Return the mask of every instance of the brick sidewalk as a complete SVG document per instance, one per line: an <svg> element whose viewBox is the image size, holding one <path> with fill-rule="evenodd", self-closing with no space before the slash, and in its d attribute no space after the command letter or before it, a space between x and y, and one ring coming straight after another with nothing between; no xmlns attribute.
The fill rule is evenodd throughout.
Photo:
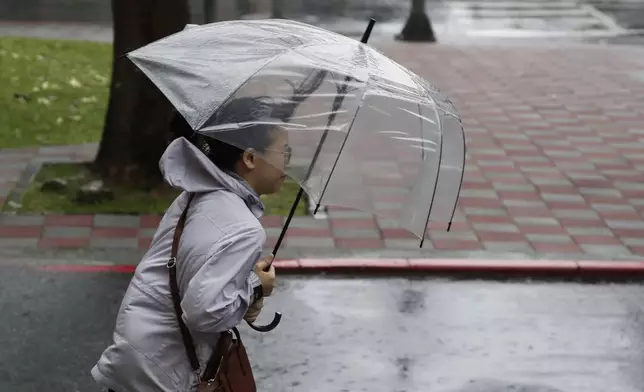
<svg viewBox="0 0 644 392"><path fill-rule="evenodd" d="M464 118L469 154L464 186L460 201L460 211L466 222L460 233L468 237L450 245L456 248L467 247L498 251L502 250L576 252L610 255L631 253L644 254L644 120L644 51L637 48L588 46L551 47L503 46L453 47L439 46L416 51L409 46L398 45L384 48L387 53L429 80L434 82L452 98Z"/></svg>
<svg viewBox="0 0 644 392"><path fill-rule="evenodd" d="M610 259L614 256L644 255L644 71L644 51L637 48L601 46L534 46L488 45L483 46L411 45L389 42L378 45L384 52L435 84L449 95L459 109L464 120L468 150L467 168L456 221L451 232L432 228L425 244L427 251L461 251L516 252L528 254L561 253ZM0 221L1 246L80 247L146 247L152 234L157 217L121 217L107 216L59 217L1 216ZM328 222L305 217L294 219L285 246L312 252L335 249L392 250L417 249L419 242L401 231L389 228L386 221L351 211L331 211ZM81 149L67 147L17 151L0 151L0 192L7 194L34 161L90 159L94 146L85 146ZM282 217L267 217L264 221L270 240L277 238Z"/></svg>

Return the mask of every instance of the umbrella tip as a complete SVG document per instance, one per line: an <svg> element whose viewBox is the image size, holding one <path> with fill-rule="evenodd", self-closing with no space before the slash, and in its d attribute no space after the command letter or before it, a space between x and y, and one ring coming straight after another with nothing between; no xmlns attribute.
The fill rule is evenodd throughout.
<svg viewBox="0 0 644 392"><path fill-rule="evenodd" d="M361 39L361 42L365 44L368 42L370 36L376 21L374 18L370 18L368 25Z"/></svg>
<svg viewBox="0 0 644 392"><path fill-rule="evenodd" d="M447 231L448 232L450 231L452 224L451 220L448 224Z"/></svg>

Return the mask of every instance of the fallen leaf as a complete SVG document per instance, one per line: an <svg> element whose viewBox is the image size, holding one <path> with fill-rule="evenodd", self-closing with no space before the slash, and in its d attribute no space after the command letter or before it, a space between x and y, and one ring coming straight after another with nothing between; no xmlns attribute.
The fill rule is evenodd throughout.
<svg viewBox="0 0 644 392"><path fill-rule="evenodd" d="M26 94L14 93L14 97L15 99L20 101L21 102L27 102L31 100L31 98L27 95Z"/></svg>
<svg viewBox="0 0 644 392"><path fill-rule="evenodd" d="M22 207L22 205L18 203L11 200L7 202L8 206L12 208L13 209L18 209Z"/></svg>
<svg viewBox="0 0 644 392"><path fill-rule="evenodd" d="M77 88L82 87L82 84L74 77L72 77L68 82L71 87Z"/></svg>
<svg viewBox="0 0 644 392"><path fill-rule="evenodd" d="M103 84L106 84L108 82L108 78L99 74L96 73L93 75L96 80Z"/></svg>

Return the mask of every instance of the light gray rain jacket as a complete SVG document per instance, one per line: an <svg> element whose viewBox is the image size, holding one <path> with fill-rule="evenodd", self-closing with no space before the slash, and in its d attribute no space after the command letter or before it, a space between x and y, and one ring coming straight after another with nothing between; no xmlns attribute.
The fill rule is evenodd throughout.
<svg viewBox="0 0 644 392"><path fill-rule="evenodd" d="M253 271L255 263L259 260L266 237L259 219L265 209L259 197L240 177L223 172L184 137L172 142L161 159L160 166L166 181L172 186L184 191L169 208L156 231L150 248L138 266L122 301L116 320L112 343L103 353L91 372L94 379L104 387L119 392L170 392L195 391L199 376L193 373L188 360L172 304L167 265L170 254L175 226L187 202L188 192L196 193L189 210L177 257L177 274L184 320L193 335L200 364L204 366L221 332L240 324L250 304L254 288L260 285L259 279Z"/></svg>

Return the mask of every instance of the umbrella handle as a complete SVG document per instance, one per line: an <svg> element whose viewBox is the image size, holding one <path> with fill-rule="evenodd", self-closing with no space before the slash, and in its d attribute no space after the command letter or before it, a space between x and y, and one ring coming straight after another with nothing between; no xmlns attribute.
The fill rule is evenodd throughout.
<svg viewBox="0 0 644 392"><path fill-rule="evenodd" d="M249 326L254 330L260 332L269 332L273 330L278 326L281 321L282 315L280 312L275 312L274 318L269 324L262 326L255 325L250 322L247 322ZM268 272L271 266L274 259L263 269L264 272ZM298 202L301 197L302 189L300 189L300 193L298 193L298 199L293 206L296 207ZM282 236L283 237L285 231L283 229ZM273 252L273 256L274 255L277 249Z"/></svg>
<svg viewBox="0 0 644 392"><path fill-rule="evenodd" d="M259 326L255 325L250 322L247 322L249 326L250 327L254 330L260 332L269 332L275 329L279 324L283 315L279 312L275 312L275 314L273 320L267 325L263 326Z"/></svg>

